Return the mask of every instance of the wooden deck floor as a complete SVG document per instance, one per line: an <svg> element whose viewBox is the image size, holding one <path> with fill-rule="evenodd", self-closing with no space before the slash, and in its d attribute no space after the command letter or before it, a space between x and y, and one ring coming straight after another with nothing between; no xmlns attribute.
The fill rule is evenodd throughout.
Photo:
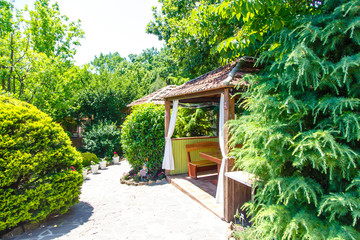
<svg viewBox="0 0 360 240"><path fill-rule="evenodd" d="M217 175L216 171L209 172L205 172L198 176L197 181L187 176L187 174L172 175L167 177L167 180L176 187L206 208L220 218L223 219L224 215L223 214L223 207L221 204L217 204L215 198L216 193Z"/></svg>

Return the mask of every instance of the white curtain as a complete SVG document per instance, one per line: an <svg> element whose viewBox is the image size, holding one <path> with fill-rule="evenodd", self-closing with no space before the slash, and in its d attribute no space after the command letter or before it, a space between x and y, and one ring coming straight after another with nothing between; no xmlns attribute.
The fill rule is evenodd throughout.
<svg viewBox="0 0 360 240"><path fill-rule="evenodd" d="M178 100L174 100L176 101L173 101L173 108L170 120L170 122L167 136L165 138L165 149L163 161L162 166L163 169L168 170L174 170L174 160L173 155L171 138L173 134L175 127L177 115L178 105Z"/></svg>
<svg viewBox="0 0 360 240"><path fill-rule="evenodd" d="M218 181L216 195L216 202L219 203L223 204L224 200L224 176L225 160L226 156L225 152L224 133L224 94L222 93L220 97L219 112L219 143L222 155L222 161L218 178Z"/></svg>

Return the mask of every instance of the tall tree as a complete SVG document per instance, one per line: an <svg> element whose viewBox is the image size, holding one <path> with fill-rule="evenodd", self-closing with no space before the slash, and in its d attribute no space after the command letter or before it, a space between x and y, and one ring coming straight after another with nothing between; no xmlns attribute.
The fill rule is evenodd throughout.
<svg viewBox="0 0 360 240"><path fill-rule="evenodd" d="M186 77L193 78L211 70L219 65L219 55L216 53L211 53L211 50L219 39L214 40L215 31L209 31L207 35L196 34L193 32L189 31L189 27L193 24L191 16L197 13L206 18L206 22L214 27L219 34L218 36L223 35L222 39L231 35L234 29L231 24L226 24L222 19L216 18L206 13L211 12L215 5L220 2L215 0L211 1L179 0L158 0L162 4L160 12L157 8L153 8L154 20L149 23L147 27L147 32L157 35L161 41L161 39L165 40L167 46L170 50L173 57L175 58Z"/></svg>
<svg viewBox="0 0 360 240"><path fill-rule="evenodd" d="M360 239L360 226L358 222L360 215L360 177L359 173L360 155L360 75L359 71L360 61L360 3L356 0L328 0L320 4L315 15L311 10L308 14L296 15L286 26L278 30L274 29L262 46L270 51L260 53L260 60L270 65L262 74L246 77L251 86L245 96L244 106L248 113L231 123L232 144L242 143L243 147L234 151L237 166L254 174L257 178L254 188L256 189L254 202L246 205L248 212L252 217L253 225L242 234L244 239ZM267 43L277 43L270 49Z"/></svg>
<svg viewBox="0 0 360 240"><path fill-rule="evenodd" d="M102 53L101 53L98 58L96 55L94 59L91 63L94 67L98 73L110 72L113 73L116 69L119 63L125 60L125 58L121 57L119 53L117 52L113 53L110 53L106 55Z"/></svg>
<svg viewBox="0 0 360 240"><path fill-rule="evenodd" d="M80 45L79 39L83 38L84 33L80 27L80 19L76 22L70 22L68 17L60 14L59 7L57 3L50 5L50 0L36 0L34 4L35 10L24 9L30 13L30 19L28 22L28 28L27 30L31 36L32 49L38 52L45 53L48 57L53 56L58 56L64 59L72 58L76 52L76 46Z"/></svg>
<svg viewBox="0 0 360 240"><path fill-rule="evenodd" d="M67 105L71 100L74 95L73 91L79 88L84 84L82 76L83 70L73 65L72 60L75 53L75 47L79 44L78 40L83 36L79 23L69 22L67 17L60 14L57 4L50 5L48 0L36 0L34 10L29 10L25 7L25 12L29 13L29 19L23 18L23 11L16 10L15 16L13 16L13 8L10 2L0 1L1 13L1 27L6 26L1 29L0 42L0 74L2 90L10 93L20 99L34 104L49 114L57 120L62 119L68 106Z"/></svg>

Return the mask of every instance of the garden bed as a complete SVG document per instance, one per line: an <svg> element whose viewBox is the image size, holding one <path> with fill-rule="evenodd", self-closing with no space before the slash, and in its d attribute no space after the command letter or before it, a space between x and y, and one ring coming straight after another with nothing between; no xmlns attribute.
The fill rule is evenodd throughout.
<svg viewBox="0 0 360 240"><path fill-rule="evenodd" d="M159 171L154 173L149 173L142 170L138 172L134 171L135 170L131 170L127 173L123 173L123 174L120 179L120 183L129 185L134 186L150 185L155 184L167 182L166 181L165 175L163 171Z"/></svg>

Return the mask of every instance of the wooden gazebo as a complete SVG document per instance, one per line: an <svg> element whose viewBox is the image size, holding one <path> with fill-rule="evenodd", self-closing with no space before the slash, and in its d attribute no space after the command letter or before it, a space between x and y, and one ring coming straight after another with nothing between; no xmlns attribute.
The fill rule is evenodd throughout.
<svg viewBox="0 0 360 240"><path fill-rule="evenodd" d="M250 58L241 58L234 62L225 66L216 69L210 72L200 76L186 83L171 90L168 94L164 96L165 104L165 138L168 134L170 121L170 114L172 102L177 100L179 104L184 103L214 103L219 104L220 97L223 93L224 105L224 112L223 116L225 124L229 120L235 117L235 101L240 98L241 94L235 96L236 92L244 91L248 84L243 79L244 74L253 74L259 71L254 65L254 59ZM224 217L226 221L231 221L238 206L239 201L244 201L244 197L237 199L239 195L236 189L242 188L225 176L224 181ZM173 139L172 144L175 166L175 170L172 171L166 170L167 175L182 173L187 169L184 166L184 155L180 152L185 146L177 139ZM225 172L231 171L233 167L233 160L226 158L224 163L225 165ZM224 128L225 155L229 153L228 143L228 130ZM195 138L191 138L191 142L208 141L214 141L214 139ZM251 191L247 190L245 198L249 198L249 193L251 196ZM179 172L177 168L183 168L183 172ZM240 195L244 195L244 189L241 189L242 193ZM190 141L184 138L182 140L189 142ZM236 85L240 88L235 89Z"/></svg>

